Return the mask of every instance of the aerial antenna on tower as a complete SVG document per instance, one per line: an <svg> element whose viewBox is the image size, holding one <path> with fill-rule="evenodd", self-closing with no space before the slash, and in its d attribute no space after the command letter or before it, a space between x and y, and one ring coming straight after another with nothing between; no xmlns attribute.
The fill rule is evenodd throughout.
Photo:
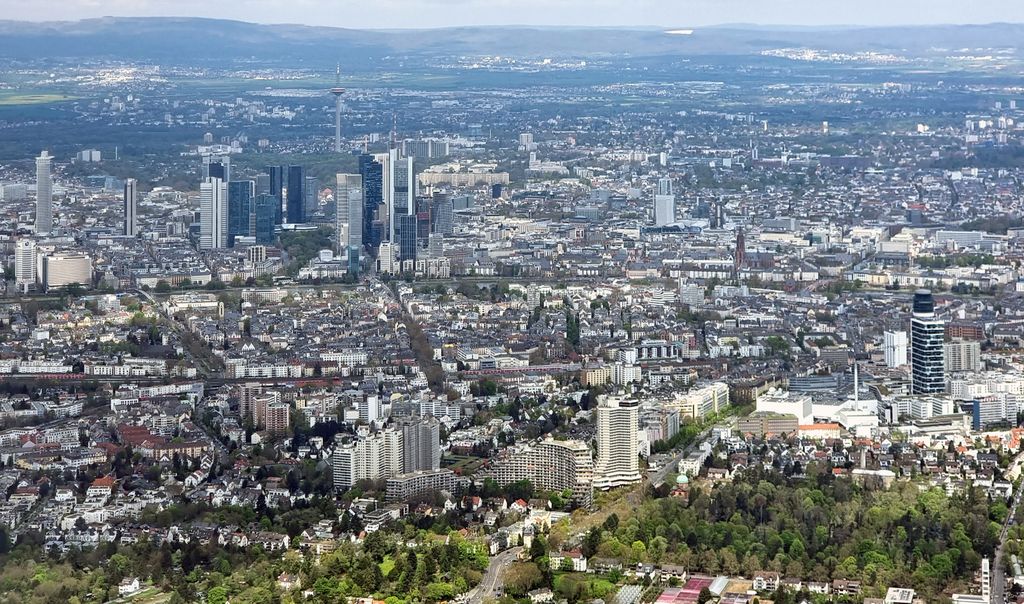
<svg viewBox="0 0 1024 604"><path fill-rule="evenodd" d="M336 68L336 79L335 86L330 89L330 93L335 97L336 104L335 109L335 135L334 150L337 154L341 152L341 119L342 97L346 90L341 87L340 74L340 61Z"/></svg>

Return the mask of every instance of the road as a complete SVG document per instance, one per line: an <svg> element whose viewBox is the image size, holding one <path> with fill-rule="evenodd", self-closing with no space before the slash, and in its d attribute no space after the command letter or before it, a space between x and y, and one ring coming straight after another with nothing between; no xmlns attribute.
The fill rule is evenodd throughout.
<svg viewBox="0 0 1024 604"><path fill-rule="evenodd" d="M665 464L657 471L647 473L647 479L652 485L657 486L661 484L669 474L677 470L678 463L692 451L698 445L706 440L714 427L725 425L735 426L735 418L728 418L709 427L703 431L688 445L682 449L671 452L672 456L671 461Z"/></svg>
<svg viewBox="0 0 1024 604"><path fill-rule="evenodd" d="M515 560L524 548L520 546L499 553L491 558L487 569L479 585L469 592L466 601L470 604L481 604L490 598L497 598L496 589L501 583L501 578L504 571Z"/></svg>
<svg viewBox="0 0 1024 604"><path fill-rule="evenodd" d="M1009 508L1009 512L1000 534L999 544L994 555L991 568L991 604L1005 604L1005 593L1006 581L1004 569L1005 565L1003 560L1004 548L1007 538L1009 527L1014 523L1018 508L1024 493L1024 488L1018 488L1012 503ZM1013 465L1021 462L1023 456L1019 454Z"/></svg>

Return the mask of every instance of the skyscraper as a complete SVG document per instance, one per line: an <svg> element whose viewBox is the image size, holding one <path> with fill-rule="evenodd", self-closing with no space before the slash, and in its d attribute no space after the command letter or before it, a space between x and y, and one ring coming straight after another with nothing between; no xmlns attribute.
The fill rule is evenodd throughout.
<svg viewBox="0 0 1024 604"><path fill-rule="evenodd" d="M908 341L906 331L884 331L884 355L886 366L892 368L899 367L907 364Z"/></svg>
<svg viewBox="0 0 1024 604"><path fill-rule="evenodd" d="M637 436L639 413L639 403L634 400L626 400L607 397L601 400L597 409L597 457L594 471L595 475L594 488L607 489L634 483L641 480L639 469Z"/></svg>
<svg viewBox="0 0 1024 604"><path fill-rule="evenodd" d="M253 204L255 196L255 182L250 180L228 182L228 246L234 247L236 237L243 237L250 236L252 227L250 223L253 212Z"/></svg>
<svg viewBox="0 0 1024 604"><path fill-rule="evenodd" d="M204 155L203 158L201 180L204 181L210 178L218 178L225 182L230 182L231 171L230 168L230 157L226 155Z"/></svg>
<svg viewBox="0 0 1024 604"><path fill-rule="evenodd" d="M450 195L443 193L435 193L432 200L432 205L431 218L433 222L433 232L442 235L451 235L454 230L454 207Z"/></svg>
<svg viewBox="0 0 1024 604"><path fill-rule="evenodd" d="M286 215L288 224L300 224L306 222L305 211L305 169L301 166L293 165L288 167L287 178L287 213Z"/></svg>
<svg viewBox="0 0 1024 604"><path fill-rule="evenodd" d="M399 154L395 148L386 153L376 154L374 160L381 165L382 199L383 214L378 216L385 224L384 240L394 242L395 233L394 206L394 189L395 167Z"/></svg>
<svg viewBox="0 0 1024 604"><path fill-rule="evenodd" d="M916 290L913 301L913 314L911 322L911 346L912 390L913 394L931 394L945 392L944 359L944 338L945 322L936 317L934 310L934 300L930 290Z"/></svg>
<svg viewBox="0 0 1024 604"><path fill-rule="evenodd" d="M667 226L675 222L675 196L670 194L664 195L659 194L655 196L655 226L660 227Z"/></svg>
<svg viewBox="0 0 1024 604"><path fill-rule="evenodd" d="M219 178L211 178L200 185L200 248L205 250L223 248L228 246L228 199L227 184Z"/></svg>
<svg viewBox="0 0 1024 604"><path fill-rule="evenodd" d="M319 203L319 196L320 186L319 181L316 177L306 176L304 187L304 214L306 223L311 221L314 214L317 211Z"/></svg>
<svg viewBox="0 0 1024 604"><path fill-rule="evenodd" d="M375 250L380 243L373 235L373 222L378 218L377 211L383 199L382 194L383 178L382 165L369 155L360 155L359 160L359 171L362 178L364 207L362 216L363 224L362 240L368 249Z"/></svg>
<svg viewBox="0 0 1024 604"><path fill-rule="evenodd" d="M35 230L36 234L49 234L53 228L52 193L51 166L52 156L44 149L36 160L36 197Z"/></svg>
<svg viewBox="0 0 1024 604"><path fill-rule="evenodd" d="M358 174L348 174L338 173L337 178L336 203L338 246L339 251L347 251L351 260L357 263L363 244L363 227L364 195L365 191L363 187L362 176Z"/></svg>
<svg viewBox="0 0 1024 604"><path fill-rule="evenodd" d="M404 467L403 472L428 471L440 469L441 452L440 445L440 425L437 419L427 417L402 425Z"/></svg>
<svg viewBox="0 0 1024 604"><path fill-rule="evenodd" d="M416 257L417 239L417 218L415 215L403 214L399 216L398 230L397 234L399 247L399 258L403 263L406 261L415 261Z"/></svg>
<svg viewBox="0 0 1024 604"><path fill-rule="evenodd" d="M673 195L673 186L671 178L661 178L658 182L658 188L657 195Z"/></svg>
<svg viewBox="0 0 1024 604"><path fill-rule="evenodd" d="M264 245L272 245L274 242L274 235L276 215L277 210L280 206L278 198L267 193L256 196L255 202L253 205L252 218L250 235L255 237L257 244Z"/></svg>
<svg viewBox="0 0 1024 604"><path fill-rule="evenodd" d="M283 200L282 192L284 180L284 169L280 166L266 166L265 171L267 176L266 183L267 187L266 191L257 190L257 194L266 193L274 196L277 200L277 206L275 212L275 224L282 224L283 220L282 206Z"/></svg>
<svg viewBox="0 0 1024 604"><path fill-rule="evenodd" d="M15 254L15 279L17 290L22 293L27 293L30 289L34 287L37 280L37 267L36 246L35 242L29 239L19 239L16 245Z"/></svg>
<svg viewBox="0 0 1024 604"><path fill-rule="evenodd" d="M137 180L129 178L125 180L123 199L123 209L124 221L123 232L125 236L133 237L137 235Z"/></svg>

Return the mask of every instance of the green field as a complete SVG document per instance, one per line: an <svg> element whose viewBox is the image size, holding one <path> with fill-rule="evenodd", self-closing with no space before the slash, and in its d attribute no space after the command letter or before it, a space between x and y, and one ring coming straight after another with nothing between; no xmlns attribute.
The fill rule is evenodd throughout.
<svg viewBox="0 0 1024 604"><path fill-rule="evenodd" d="M37 105L73 100L76 97L58 94L48 94L44 93L36 94L12 94L0 93L0 106Z"/></svg>

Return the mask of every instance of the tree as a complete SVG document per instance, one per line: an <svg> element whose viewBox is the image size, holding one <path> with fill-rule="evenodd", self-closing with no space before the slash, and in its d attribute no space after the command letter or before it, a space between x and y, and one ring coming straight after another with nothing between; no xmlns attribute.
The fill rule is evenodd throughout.
<svg viewBox="0 0 1024 604"><path fill-rule="evenodd" d="M703 587L699 593L697 602L700 604L705 604L713 599L713 595L711 591L707 587Z"/></svg>

